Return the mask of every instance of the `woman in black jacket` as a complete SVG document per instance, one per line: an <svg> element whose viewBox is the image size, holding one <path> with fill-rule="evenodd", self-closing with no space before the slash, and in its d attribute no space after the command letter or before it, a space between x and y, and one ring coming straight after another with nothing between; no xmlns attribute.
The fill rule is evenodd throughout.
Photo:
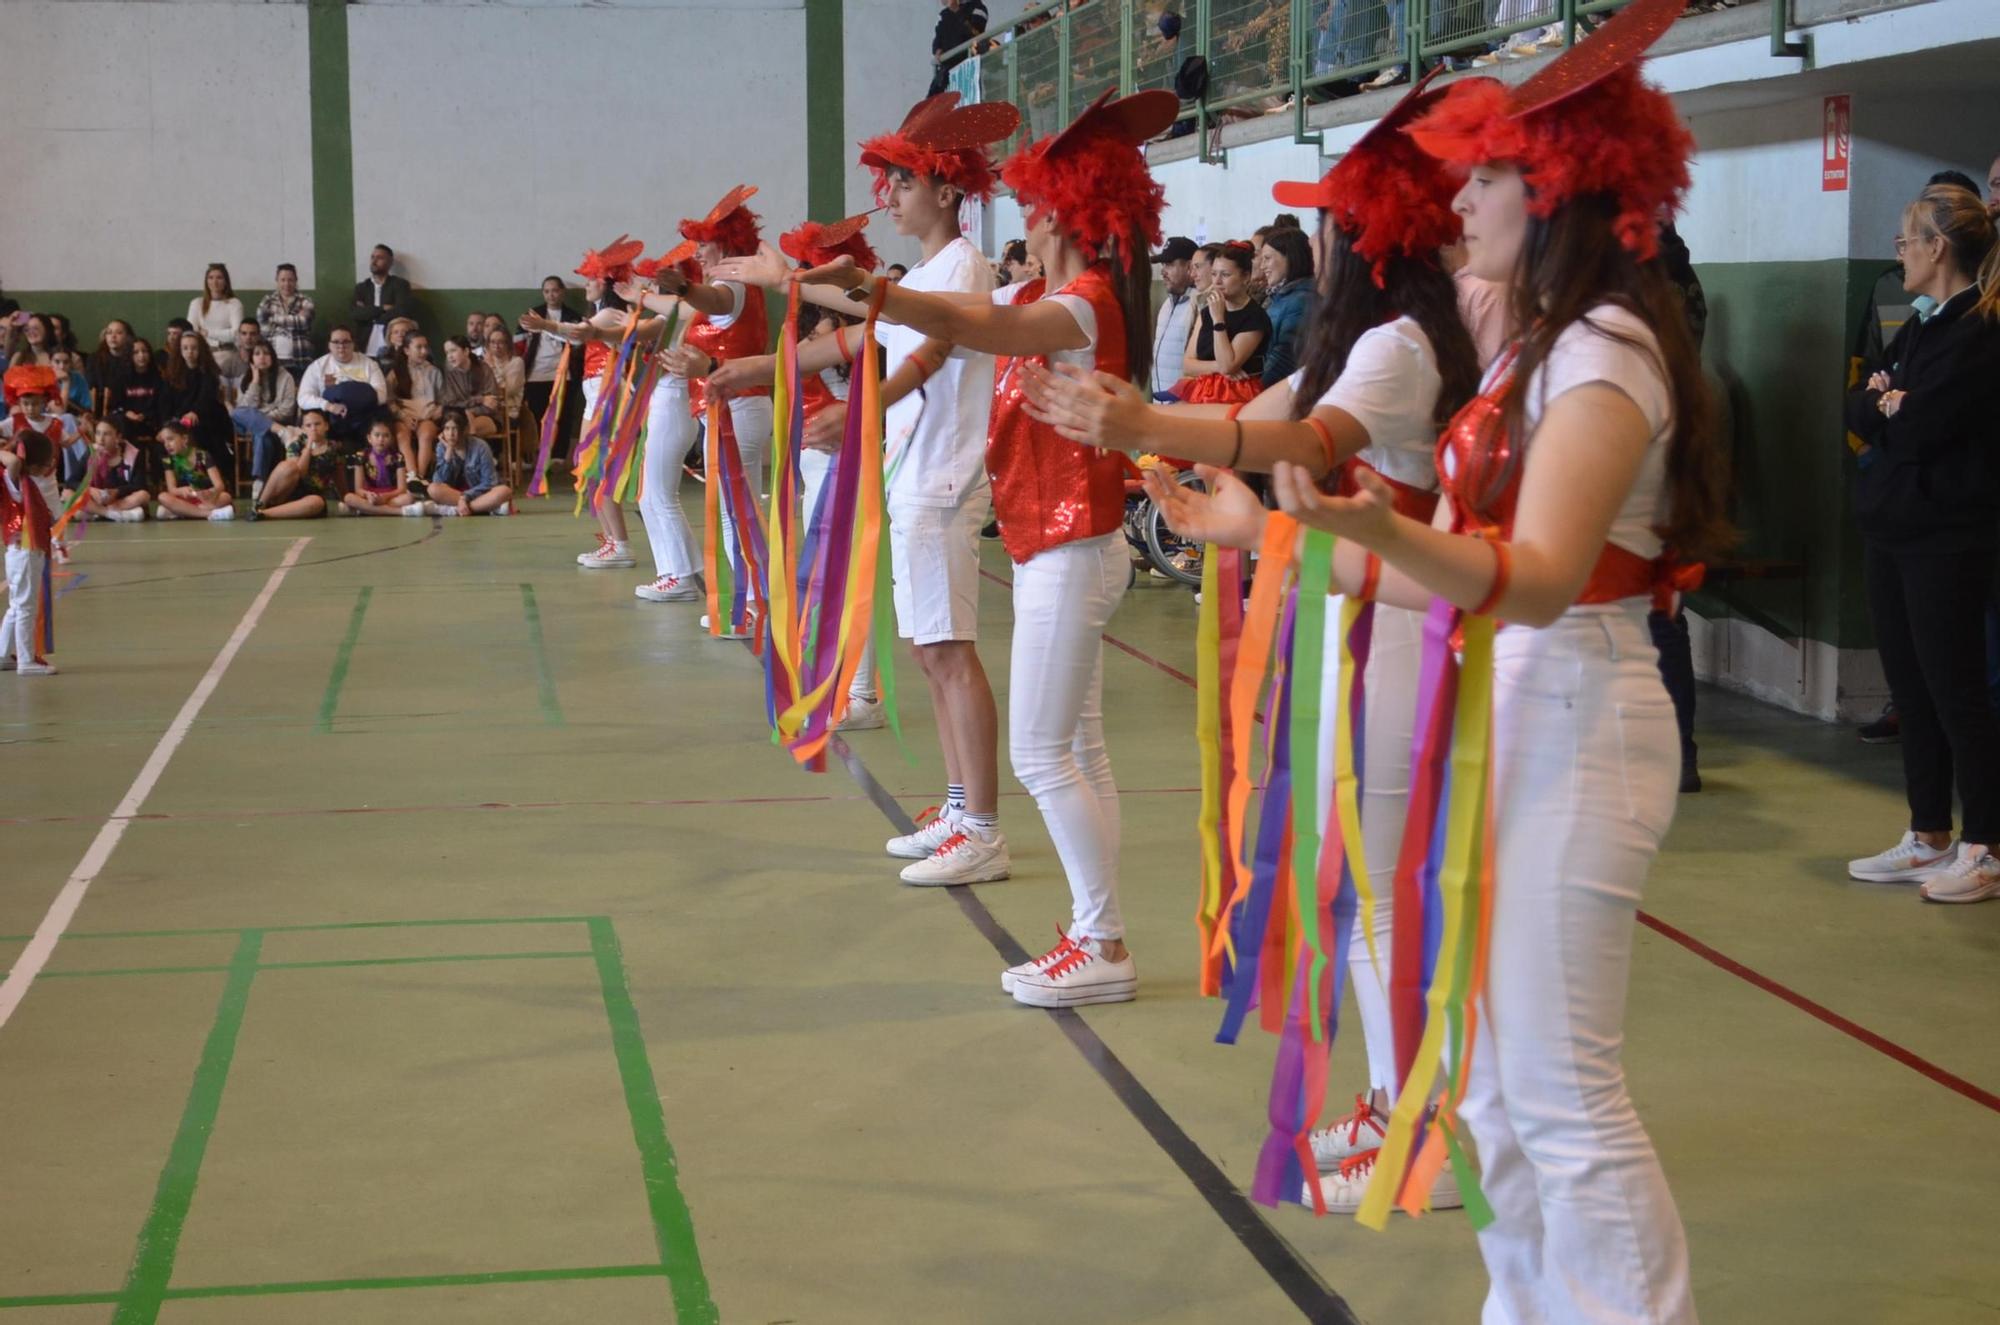
<svg viewBox="0 0 2000 1325"><path fill-rule="evenodd" d="M1958 186L1929 186L1906 211L1897 249L1905 268L1905 289L1936 301L1934 311L1906 322L1847 405L1848 427L1866 443L1855 485L1856 520L1864 537L1864 572L1877 645L1903 729L1902 755L1911 817L1909 830L1895 847L1849 864L1851 877L1872 882L1920 881L1927 901L1976 902L2000 895L2000 765L2000 728L1985 683L1984 613L2000 548L2000 257L1994 222L1976 195ZM1951 834L1954 779L1964 814L1962 838L1954 854Z"/></svg>
<svg viewBox="0 0 2000 1325"><path fill-rule="evenodd" d="M204 336L183 334L176 350L164 367L160 420L175 419L191 420L196 448L206 451L226 474L232 472L234 428L223 397L221 375Z"/></svg>
<svg viewBox="0 0 2000 1325"><path fill-rule="evenodd" d="M116 421L120 433L128 437L153 438L160 421L164 384L152 345L142 337L132 340L130 363L122 378L111 385L104 412Z"/></svg>

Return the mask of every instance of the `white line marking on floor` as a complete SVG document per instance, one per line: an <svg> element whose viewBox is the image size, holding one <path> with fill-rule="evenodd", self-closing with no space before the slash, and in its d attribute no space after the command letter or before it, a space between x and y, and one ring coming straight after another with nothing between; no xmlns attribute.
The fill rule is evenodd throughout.
<svg viewBox="0 0 2000 1325"><path fill-rule="evenodd" d="M105 865L235 657L259 621L266 607L312 537L296 538L151 753L120 803L102 826L36 930L33 937L0 986L0 1028L7 1023L68 928L88 888Z"/></svg>

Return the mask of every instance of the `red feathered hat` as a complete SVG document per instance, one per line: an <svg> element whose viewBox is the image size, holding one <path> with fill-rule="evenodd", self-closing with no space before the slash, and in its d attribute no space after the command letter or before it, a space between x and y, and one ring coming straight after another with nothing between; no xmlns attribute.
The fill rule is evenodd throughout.
<svg viewBox="0 0 2000 1325"><path fill-rule="evenodd" d="M1510 90L1488 79L1468 79L1452 85L1439 104L1408 130L1425 152L1458 166L1507 161L1519 167L1530 190L1529 212L1546 218L1569 199L1592 194L1609 194L1617 200L1615 228L1622 245L1643 261L1657 255L1659 225L1675 213L1690 183L1689 162L1696 144L1665 93L1642 80L1636 67L1644 53L1683 11L1681 0L1636 0L1526 82Z"/></svg>
<svg viewBox="0 0 2000 1325"><path fill-rule="evenodd" d="M583 260L574 273L610 286L629 279L633 272L633 262L644 253L644 243L623 234L600 250L587 250Z"/></svg>
<svg viewBox="0 0 2000 1325"><path fill-rule="evenodd" d="M827 265L842 256L851 257L859 271L872 271L880 265L880 259L861 233L868 225L868 213L863 213L826 225L809 221L781 236L779 245L783 252L807 268Z"/></svg>
<svg viewBox="0 0 2000 1325"><path fill-rule="evenodd" d="M684 238L697 243L715 242L727 255L740 256L756 253L760 242L759 217L744 204L758 192L755 186L738 185L724 196L703 220L683 220L679 229Z"/></svg>
<svg viewBox="0 0 2000 1325"><path fill-rule="evenodd" d="M1151 176L1139 147L1171 125L1179 112L1179 101L1173 92L1157 88L1114 101L1109 91L1099 96L1065 131L1018 149L1004 164L1000 174L1033 224L1047 211L1094 263L1111 240L1118 239L1123 263L1127 266L1161 242L1160 220L1165 190Z"/></svg>
<svg viewBox="0 0 2000 1325"><path fill-rule="evenodd" d="M677 269L691 282L699 283L702 278L700 265L696 258L696 244L692 241L684 240L678 245L656 258L641 260L634 264L633 271L639 277L650 279L657 277L664 270Z"/></svg>
<svg viewBox="0 0 2000 1325"><path fill-rule="evenodd" d="M38 395L51 399L55 397L57 389L57 378L52 367L36 364L21 364L7 369L4 376L4 398L6 406L11 409L24 395Z"/></svg>
<svg viewBox="0 0 2000 1325"><path fill-rule="evenodd" d="M890 171L903 168L919 179L937 179L956 188L960 193L983 200L990 198L999 181L986 148L1011 136L1020 125L1019 109L1007 102L988 102L959 107L959 93L947 92L929 98L913 107L897 130L862 142L859 161L873 172L876 201L886 200Z"/></svg>
<svg viewBox="0 0 2000 1325"><path fill-rule="evenodd" d="M1428 73L1317 182L1280 182L1273 187L1273 198L1283 206L1324 209L1348 235L1352 249L1371 264L1376 287L1382 287L1388 259L1395 256L1427 257L1459 237L1460 224L1451 207L1458 185L1451 172L1412 141L1404 128L1439 102L1445 93L1428 88L1442 66Z"/></svg>

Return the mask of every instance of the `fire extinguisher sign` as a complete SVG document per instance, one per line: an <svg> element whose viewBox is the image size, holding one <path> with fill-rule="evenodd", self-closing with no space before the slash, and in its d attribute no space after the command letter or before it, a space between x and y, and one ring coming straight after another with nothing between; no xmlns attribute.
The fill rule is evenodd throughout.
<svg viewBox="0 0 2000 1325"><path fill-rule="evenodd" d="M1851 163L1850 100L1846 94L1825 97L1823 106L1822 192L1848 191Z"/></svg>

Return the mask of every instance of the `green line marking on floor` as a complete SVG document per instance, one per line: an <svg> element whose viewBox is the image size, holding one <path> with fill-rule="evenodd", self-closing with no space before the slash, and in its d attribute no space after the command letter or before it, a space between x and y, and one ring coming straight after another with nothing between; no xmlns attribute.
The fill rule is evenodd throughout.
<svg viewBox="0 0 2000 1325"><path fill-rule="evenodd" d="M656 1239L669 1280L678 1325L716 1325L720 1318L701 1264L690 1211L677 1182L677 1167L615 932L609 918L595 917L587 921L634 1136L638 1149Z"/></svg>
<svg viewBox="0 0 2000 1325"><path fill-rule="evenodd" d="M262 945L263 933L252 929L241 934L207 1041L150 1211L138 1237L133 1263L111 1325L154 1325L164 1303L181 1235L194 1195L200 1169L218 1112L243 1020Z"/></svg>
<svg viewBox="0 0 2000 1325"><path fill-rule="evenodd" d="M594 958L592 950L571 950L431 955L261 963L255 968L258 972L331 969L474 962L574 959ZM228 972L232 965L202 965L114 968L44 971L41 978L82 978L106 976L167 975Z"/></svg>
<svg viewBox="0 0 2000 1325"><path fill-rule="evenodd" d="M667 1269L658 1263L588 1267L499 1271L418 1276L405 1276L170 1288L164 1296L168 1301L197 1299L376 1290L394 1290L529 1283L665 1277ZM79 1293L0 1298L0 1309L105 1304L119 1302L119 1293Z"/></svg>
<svg viewBox="0 0 2000 1325"><path fill-rule="evenodd" d="M548 661L540 615L532 585L524 582L519 584L527 626L537 669L538 699L544 721L550 725L564 725L564 717L558 701L554 678Z"/></svg>
<svg viewBox="0 0 2000 1325"><path fill-rule="evenodd" d="M329 734L353 653L372 594L372 586L364 586L359 590L346 632L336 654L319 710L315 730L319 734Z"/></svg>

